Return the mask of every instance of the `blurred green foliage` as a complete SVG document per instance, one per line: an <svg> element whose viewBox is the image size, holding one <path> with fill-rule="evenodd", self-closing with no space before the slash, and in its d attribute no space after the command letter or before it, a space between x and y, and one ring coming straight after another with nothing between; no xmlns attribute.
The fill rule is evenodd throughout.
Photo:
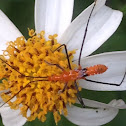
<svg viewBox="0 0 126 126"><path fill-rule="evenodd" d="M28 32L27 28L34 28L34 0L0 0L0 8L12 21L19 29L26 38L28 37ZM113 36L97 50L94 54L98 54L99 53L113 51L126 50L126 0L107 0L107 5L115 9L121 10L124 14L124 16L121 24L120 25L120 26ZM126 101L126 93L125 91L121 92L107 92L93 91L83 90L82 95L82 96L86 98L93 99L107 103L113 99L120 99L120 98ZM93 0L75 0L74 11L73 19L85 8L93 2ZM55 124L52 113L49 113L47 116L47 121L44 123L41 122L36 119L36 120L31 122L27 122L24 126L55 126ZM120 126L118 125L125 126L126 124L125 116L126 114L126 110L121 110L118 115L114 120L104 126ZM72 125L70 126L74 126L76 125L72 124L63 117L62 116L62 120L58 123L58 126L67 126ZM2 126L2 122L0 118L0 126Z"/></svg>

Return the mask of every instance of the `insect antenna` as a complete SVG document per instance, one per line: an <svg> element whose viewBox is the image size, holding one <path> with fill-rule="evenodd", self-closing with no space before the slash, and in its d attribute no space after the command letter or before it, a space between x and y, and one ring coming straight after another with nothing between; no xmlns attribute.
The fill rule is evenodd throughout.
<svg viewBox="0 0 126 126"><path fill-rule="evenodd" d="M10 67L17 72L24 77L37 78L48 78L46 77L37 77L31 76L27 76L17 70L16 70L14 66L12 66L5 61L1 58L0 59L0 60Z"/></svg>
<svg viewBox="0 0 126 126"><path fill-rule="evenodd" d="M78 65L80 66L81 57L83 48L85 41L86 37L89 24L93 11L96 5L97 0L94 0L94 4L88 19L84 33L83 39L81 47L79 56Z"/></svg>
<svg viewBox="0 0 126 126"><path fill-rule="evenodd" d="M34 80L36 81L31 81L28 83L22 88L13 96L0 106L0 108L3 106L11 100L16 96L24 89L27 87L28 87L29 84L32 83L40 81L49 81L47 80Z"/></svg>

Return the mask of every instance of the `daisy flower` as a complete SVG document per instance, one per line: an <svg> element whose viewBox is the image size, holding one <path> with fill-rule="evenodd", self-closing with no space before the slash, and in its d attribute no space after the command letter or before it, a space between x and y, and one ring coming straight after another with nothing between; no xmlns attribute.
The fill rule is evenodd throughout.
<svg viewBox="0 0 126 126"><path fill-rule="evenodd" d="M94 3L92 4L86 9L75 19L71 22L72 17L74 0L60 0L62 1L54 0L35 0L35 32L33 29L29 30L29 34L30 38L27 40L23 37L21 33L5 15L1 10L0 13L0 53L3 54L0 58L0 78L3 79L0 86L1 96L1 106L0 111L3 123L6 126L22 126L27 120L31 121L37 118L44 122L46 119L46 115L49 111L53 113L56 124L61 120L61 113L74 124L82 126L102 125L111 121L118 113L119 109L125 109L126 105L123 100L113 100L107 104L86 99L83 98L84 103L89 108L80 108L71 104L77 103L80 104L76 99L77 92L72 82L69 82L65 91L64 92L60 92L64 87L64 83L49 81L53 75L62 73L62 67L65 71L69 70L66 56L61 49L59 50L56 49L62 44L66 44L69 51L70 62L73 69L77 68L76 63L79 56L79 51L83 38L84 31L89 16L94 5ZM92 80L119 84L125 72L125 65L126 59L125 57L126 51L120 52L105 53L93 56L85 57L92 53L102 45L117 29L122 19L122 12L110 8L105 5L106 0L97 0L96 5L91 18L82 54L81 64L83 68L95 65L100 63L106 65L109 69L103 74L91 77ZM99 84L83 81L85 80L79 80L79 86L86 89L107 91L110 90L125 90L125 78L121 86ZM60 67L55 65L51 64L60 64ZM118 64L122 68L116 68ZM46 76L49 76L48 81Z"/></svg>

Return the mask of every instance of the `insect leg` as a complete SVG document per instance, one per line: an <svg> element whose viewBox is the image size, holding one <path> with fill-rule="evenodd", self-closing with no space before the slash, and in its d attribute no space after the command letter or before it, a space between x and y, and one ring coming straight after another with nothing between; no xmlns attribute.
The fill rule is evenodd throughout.
<svg viewBox="0 0 126 126"><path fill-rule="evenodd" d="M52 52L54 52L58 50L62 47L64 46L64 47L66 54L67 58L69 67L69 69L72 69L71 66L68 53L67 48L68 47L64 44L61 45L56 49Z"/></svg>
<svg viewBox="0 0 126 126"><path fill-rule="evenodd" d="M74 84L77 91L77 97L80 103L83 107L85 107L84 103L80 94L79 89L78 91L78 87L75 80ZM60 45L57 49L56 49L52 52L54 52L58 50L62 47L64 46L67 57L69 68L70 69L72 69L71 66L68 53L67 48L65 44ZM64 91L66 89L67 85L66 83L63 90Z"/></svg>
<svg viewBox="0 0 126 126"><path fill-rule="evenodd" d="M122 84L126 76L126 71L122 79L122 81L118 84L113 83L109 83L97 81L92 80L85 78L86 81L97 83L108 85L119 86Z"/></svg>
<svg viewBox="0 0 126 126"><path fill-rule="evenodd" d="M59 91L59 93L63 93L67 87L68 82L67 84L66 82L63 89Z"/></svg>
<svg viewBox="0 0 126 126"><path fill-rule="evenodd" d="M46 63L50 65L54 65L61 69L63 71L65 70L58 64L54 64L50 63L45 60L44 60Z"/></svg>
<svg viewBox="0 0 126 126"><path fill-rule="evenodd" d="M10 67L17 72L24 77L37 78L48 78L46 77L37 77L31 76L27 76L17 70L16 70L14 66L12 66L5 61L1 58L0 59L0 60Z"/></svg>
<svg viewBox="0 0 126 126"><path fill-rule="evenodd" d="M77 97L80 103L84 108L85 106L81 96L80 91L79 92L78 87L76 82L75 80L74 84L77 91ZM67 57L69 68L70 69L72 69L71 66L69 59L69 57L66 45L64 44L61 45L56 49L52 52L54 52L59 49L63 46L64 46ZM68 86L66 85L63 87L66 88L65 86Z"/></svg>
<svg viewBox="0 0 126 126"><path fill-rule="evenodd" d="M81 47L79 56L78 65L80 66L81 57L84 44L86 37L89 24L93 11L96 5L97 0L94 0L94 4L90 14L88 18L88 19L84 33L83 39Z"/></svg>
<svg viewBox="0 0 126 126"><path fill-rule="evenodd" d="M63 93L67 87L67 83L65 83L65 85L62 91Z"/></svg>
<svg viewBox="0 0 126 126"><path fill-rule="evenodd" d="M37 80L35 81L30 81L30 82L25 85L27 86L25 86L21 89L13 96L0 106L0 108L10 101L11 100L17 95L24 89L31 83L37 82L40 81L49 81L47 80Z"/></svg>
<svg viewBox="0 0 126 126"><path fill-rule="evenodd" d="M77 97L83 108L85 108L85 106L82 98L79 90L77 85L76 81L74 81L75 87L77 91Z"/></svg>

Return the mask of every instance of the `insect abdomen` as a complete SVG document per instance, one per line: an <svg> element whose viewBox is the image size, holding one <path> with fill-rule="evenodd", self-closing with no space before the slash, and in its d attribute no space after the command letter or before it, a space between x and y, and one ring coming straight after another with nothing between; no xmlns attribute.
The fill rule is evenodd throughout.
<svg viewBox="0 0 126 126"><path fill-rule="evenodd" d="M97 74L101 74L105 72L108 68L104 65L100 64L97 64L99 65L95 65L90 67L85 68L87 69L86 73L88 76Z"/></svg>

